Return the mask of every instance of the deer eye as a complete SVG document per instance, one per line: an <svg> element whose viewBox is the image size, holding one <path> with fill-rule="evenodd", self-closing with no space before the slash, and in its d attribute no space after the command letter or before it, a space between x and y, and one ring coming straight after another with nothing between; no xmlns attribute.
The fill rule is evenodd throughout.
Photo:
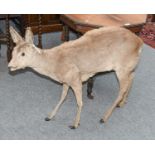
<svg viewBox="0 0 155 155"><path fill-rule="evenodd" d="M25 55L24 51L21 55L21 56L25 56Z"/></svg>

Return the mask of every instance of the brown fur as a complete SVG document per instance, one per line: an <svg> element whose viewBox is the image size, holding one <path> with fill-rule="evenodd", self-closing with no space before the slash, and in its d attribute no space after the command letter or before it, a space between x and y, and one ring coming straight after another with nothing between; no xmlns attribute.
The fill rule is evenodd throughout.
<svg viewBox="0 0 155 155"><path fill-rule="evenodd" d="M120 85L120 89L119 94L116 100L101 120L101 122L105 122L109 117L116 106L122 106L125 101L129 91L133 77L134 70L138 62L141 47L143 43L141 39L134 34L128 30L123 28L117 27L107 27L94 30L88 32L80 38L74 41L70 41L63 44L57 47L50 49L40 49L34 46L33 41L33 35L29 27L26 32L25 41L11 26L10 30L12 38L16 45L15 49L13 51L13 57L8 66L9 66L11 70L15 70L27 67L31 67L32 68L41 74L45 75L63 84L63 90L61 98L58 104L55 108L49 115L48 120L52 119L62 104L67 94L69 87L71 87L75 94L77 102L77 114L72 128L77 128L79 124L80 120L80 115L82 108L82 82L87 81L91 77L100 72L109 71L115 71L119 81ZM21 56L23 52L26 56Z"/></svg>

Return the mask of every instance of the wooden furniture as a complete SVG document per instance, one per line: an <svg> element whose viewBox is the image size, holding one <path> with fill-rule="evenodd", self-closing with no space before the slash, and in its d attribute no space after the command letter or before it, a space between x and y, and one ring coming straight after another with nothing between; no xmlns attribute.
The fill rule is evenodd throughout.
<svg viewBox="0 0 155 155"><path fill-rule="evenodd" d="M105 14L66 14L60 16L61 21L64 23L63 34L64 32L64 40L68 40L69 39L68 36L69 29L71 29L76 32L80 34L84 34L86 32L95 28L97 28L105 26L123 26L127 28L136 33L139 33L142 27L145 23L148 15L144 14ZM149 18L151 18L150 15Z"/></svg>
<svg viewBox="0 0 155 155"><path fill-rule="evenodd" d="M19 15L15 14L9 15L5 14L1 14L0 17L0 21L3 21L1 20L5 21L5 31L2 31L0 28L0 46L1 48L1 44L7 44L7 60L9 61L11 57L11 40L9 30L10 23L8 22L11 20L16 21L19 17Z"/></svg>
<svg viewBox="0 0 155 155"><path fill-rule="evenodd" d="M63 39L64 41L68 41L69 39L69 31L70 29L76 32L78 37L88 31L93 29L105 26L122 26L128 29L137 34L140 32L144 24L148 21L154 21L155 19L155 15L137 14L95 14L66 14L60 16L60 19L63 23L64 24L63 29ZM92 94L93 82L94 82L93 78L88 79L87 92L88 97L92 99L93 98Z"/></svg>
<svg viewBox="0 0 155 155"><path fill-rule="evenodd" d="M59 18L60 15L52 14L30 14L16 15L10 14L12 15L0 15L0 20L5 20L6 24L5 29L6 29L6 33L2 33L0 30L0 44L3 43L7 44L7 56L8 62L9 62L11 58L11 54L13 46L13 44L10 36L9 29L9 20L12 20L18 29L22 36L24 36L26 27L31 27L34 34L38 34L38 45L41 49L42 47L42 34L45 33L51 32L62 31L62 25Z"/></svg>
<svg viewBox="0 0 155 155"><path fill-rule="evenodd" d="M0 15L0 20L5 20L5 32L2 31L2 29L0 29L0 50L1 48L1 44L8 44L9 42L9 28L8 30L9 24L9 20L7 15ZM7 53L9 52L8 50Z"/></svg>
<svg viewBox="0 0 155 155"><path fill-rule="evenodd" d="M31 27L32 30L34 34L38 34L38 45L41 49L42 47L42 33L54 32L58 31L62 31L62 24L60 22L59 16L61 15L53 14L24 14L26 15L21 15L21 27L22 27L21 31L24 36L26 26L27 27Z"/></svg>

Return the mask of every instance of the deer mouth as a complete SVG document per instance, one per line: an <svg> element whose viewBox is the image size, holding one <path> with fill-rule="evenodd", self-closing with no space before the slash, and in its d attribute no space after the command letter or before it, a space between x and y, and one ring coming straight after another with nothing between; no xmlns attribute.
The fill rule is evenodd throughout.
<svg viewBox="0 0 155 155"><path fill-rule="evenodd" d="M11 70L9 71L14 71L18 69L18 67L14 67L12 66L8 68Z"/></svg>

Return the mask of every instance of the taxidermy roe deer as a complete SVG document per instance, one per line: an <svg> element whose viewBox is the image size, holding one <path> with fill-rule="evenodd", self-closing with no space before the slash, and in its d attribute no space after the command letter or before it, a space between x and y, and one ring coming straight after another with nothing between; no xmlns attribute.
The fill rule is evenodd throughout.
<svg viewBox="0 0 155 155"><path fill-rule="evenodd" d="M67 94L69 87L73 89L77 102L77 112L74 123L70 128L74 129L78 127L80 120L80 116L83 104L82 99L82 83L87 80L91 77L100 72L111 71L115 71L119 82L119 93L117 98L112 105L107 111L100 121L102 123L107 121L112 112L117 106L121 107L124 103L129 92L133 78L135 68L138 62L140 56L141 48L143 43L141 39L127 29L118 27L106 27L93 30L89 31L80 38L74 41L70 41L62 44L60 46L49 49L40 49L33 44L33 34L30 28L27 28L24 39L10 26L10 31L13 41L16 45L13 51L12 55L12 59L8 65L11 71L22 69L29 67L33 69L39 73L49 77L63 84L63 89L60 101L59 102L54 109L45 120L48 121L52 119L56 114L58 110L62 104Z"/></svg>

